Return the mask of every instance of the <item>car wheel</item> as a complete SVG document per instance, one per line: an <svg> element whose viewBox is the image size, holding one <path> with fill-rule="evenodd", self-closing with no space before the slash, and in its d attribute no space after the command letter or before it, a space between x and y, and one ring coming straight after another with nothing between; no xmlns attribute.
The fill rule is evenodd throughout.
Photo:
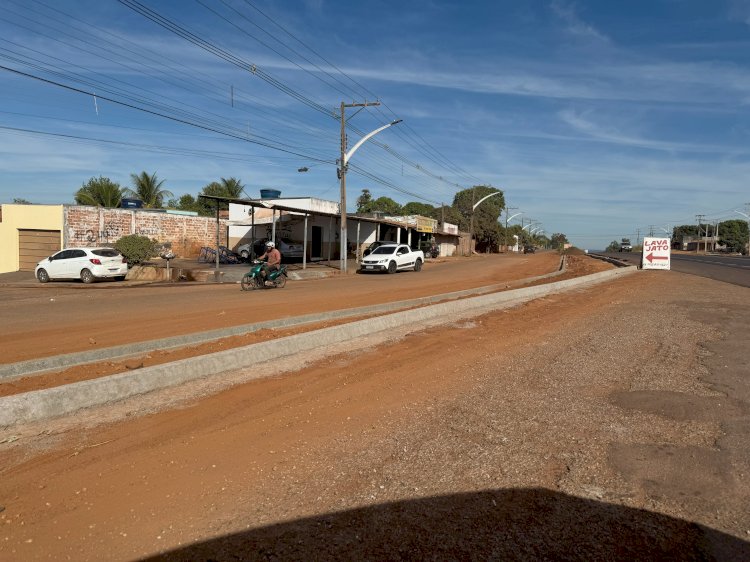
<svg viewBox="0 0 750 562"><path fill-rule="evenodd" d="M47 283L50 279L48 274L45 269L39 269L37 273L37 279L42 283Z"/></svg>
<svg viewBox="0 0 750 562"><path fill-rule="evenodd" d="M240 254L241 258L246 261L248 261L250 256L249 252L247 250L243 250Z"/></svg>
<svg viewBox="0 0 750 562"><path fill-rule="evenodd" d="M94 282L95 278L91 271L87 269L83 269L81 272L80 277L83 282L89 284Z"/></svg>
<svg viewBox="0 0 750 562"><path fill-rule="evenodd" d="M121 276L117 276L114 278L118 281L123 281L127 278L126 277L125 275L119 275Z"/></svg>
<svg viewBox="0 0 750 562"><path fill-rule="evenodd" d="M387 270L389 274L393 274L396 273L397 270L397 266L395 261L391 261L388 266L388 268Z"/></svg>
<svg viewBox="0 0 750 562"><path fill-rule="evenodd" d="M422 267L422 261L418 259L415 261L414 270L416 272L417 272L421 271Z"/></svg>

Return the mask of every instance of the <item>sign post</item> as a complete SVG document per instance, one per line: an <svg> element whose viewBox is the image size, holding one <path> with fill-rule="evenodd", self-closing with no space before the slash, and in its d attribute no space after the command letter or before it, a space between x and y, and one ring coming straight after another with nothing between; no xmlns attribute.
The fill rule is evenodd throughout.
<svg viewBox="0 0 750 562"><path fill-rule="evenodd" d="M641 261L642 269L649 269L670 270L670 256L671 242L670 238L660 238L644 237L642 255Z"/></svg>

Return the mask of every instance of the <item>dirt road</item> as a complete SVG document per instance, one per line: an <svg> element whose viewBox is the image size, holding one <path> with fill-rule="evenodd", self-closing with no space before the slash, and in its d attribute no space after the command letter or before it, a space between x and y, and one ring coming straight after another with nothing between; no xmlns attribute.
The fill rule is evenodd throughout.
<svg viewBox="0 0 750 562"><path fill-rule="evenodd" d="M554 252L533 255L497 255L428 262L420 273L400 272L395 275L347 275L320 280L290 281L285 289L243 293L237 284L179 284L118 288L116 284L104 283L91 287L76 283L52 283L31 288L2 287L3 306L0 312L0 338L5 345L0 364L48 356L251 323L264 320L408 299L527 278L555 271L561 258ZM588 269L605 267L596 261Z"/></svg>
<svg viewBox="0 0 750 562"><path fill-rule="evenodd" d="M167 558L188 560L281 559L527 559L531 558L737 560L750 558L750 405L750 369L744 353L750 340L748 289L669 272L642 272L603 286L541 300L462 323L423 331L387 348L334 356L295 373L249 383L178 409L107 425L96 425L97 411L15 441L7 433L0 436L2 461L0 480L0 546L9 559L129 560L168 553Z"/></svg>

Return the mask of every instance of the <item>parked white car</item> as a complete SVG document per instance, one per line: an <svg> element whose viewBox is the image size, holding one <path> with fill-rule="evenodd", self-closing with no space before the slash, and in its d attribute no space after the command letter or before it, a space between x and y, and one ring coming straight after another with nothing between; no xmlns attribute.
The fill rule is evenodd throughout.
<svg viewBox="0 0 750 562"><path fill-rule="evenodd" d="M79 279L86 283L91 283L100 278L113 278L124 279L128 271L128 267L124 258L117 250L110 248L69 248L54 254L38 263L35 269L35 276L42 284L54 279Z"/></svg>
<svg viewBox="0 0 750 562"><path fill-rule="evenodd" d="M408 245L402 244L384 244L376 248L361 260L360 272L379 271L386 271L391 274L404 269L412 269L416 272L421 270L424 259L424 253L420 250L412 250Z"/></svg>

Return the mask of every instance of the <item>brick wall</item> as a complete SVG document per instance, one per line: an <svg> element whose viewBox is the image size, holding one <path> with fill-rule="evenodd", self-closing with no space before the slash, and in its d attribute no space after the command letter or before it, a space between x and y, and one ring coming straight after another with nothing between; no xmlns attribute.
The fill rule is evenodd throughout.
<svg viewBox="0 0 750 562"><path fill-rule="evenodd" d="M202 246L216 247L216 219L211 217L199 217L167 214L162 212L128 209L109 209L85 206L64 206L64 247L90 247L113 244L121 237L132 234L144 235L157 240L161 243L171 243L173 252L180 257L197 257ZM219 233L221 245L227 245L227 220L220 219Z"/></svg>

